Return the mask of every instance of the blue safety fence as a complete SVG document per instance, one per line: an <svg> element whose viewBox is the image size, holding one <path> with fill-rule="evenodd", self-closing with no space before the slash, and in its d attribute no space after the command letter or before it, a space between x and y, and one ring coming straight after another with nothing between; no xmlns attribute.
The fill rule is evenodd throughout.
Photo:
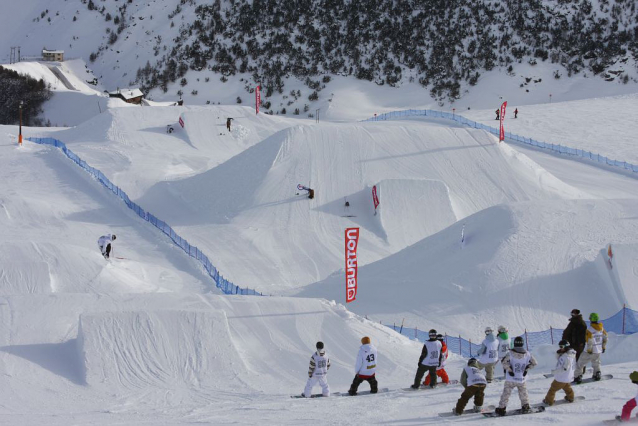
<svg viewBox="0 0 638 426"><path fill-rule="evenodd" d="M241 295L264 295L255 290L246 288L241 288L224 278L210 261L208 257L195 246L189 244L187 240L178 235L168 224L130 200L128 196L122 189L115 185L99 170L89 165L77 155L73 152L62 142L53 138L27 138L29 141L40 144L54 146L58 148L70 159L86 171L105 187L123 200L127 207L134 211L138 216L151 224L160 230L172 240L174 244L181 248L185 253L194 258L201 263L209 276L215 281L216 287L226 294Z"/></svg>
<svg viewBox="0 0 638 426"><path fill-rule="evenodd" d="M619 312L602 322L606 331L618 334L633 334L638 332L638 311L624 307ZM525 330L520 336L524 339L527 349L532 350L540 345L549 344L557 344L562 338L563 329L559 329L550 327L550 329L536 332L529 332ZM444 338L450 353L455 353L467 358L477 355L482 338L473 342L460 336L455 336L444 334ZM403 335L423 342L428 340L428 330L421 330L417 328L410 328L401 326L385 324L389 327Z"/></svg>
<svg viewBox="0 0 638 426"><path fill-rule="evenodd" d="M543 142L508 132L505 132L505 139L508 139L555 152L561 154L571 155L611 166L638 173L638 166L627 162L611 159L605 156L580 149L568 147L563 145ZM395 111L381 114L363 121L381 121L394 120L409 117L427 116L428 117L449 119L473 128L485 130L495 135L499 135L499 129L476 122L454 113L431 110L420 110L408 109L410 110Z"/></svg>

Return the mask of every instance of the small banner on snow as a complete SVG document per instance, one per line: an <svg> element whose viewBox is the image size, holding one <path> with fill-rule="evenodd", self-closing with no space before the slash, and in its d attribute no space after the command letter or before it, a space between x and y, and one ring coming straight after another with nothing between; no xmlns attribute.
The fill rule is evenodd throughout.
<svg viewBox="0 0 638 426"><path fill-rule="evenodd" d="M345 257L346 269L345 267L346 275L346 303L350 303L356 299L357 289L357 251L359 235L359 228L347 228L345 231Z"/></svg>
<svg viewBox="0 0 638 426"><path fill-rule="evenodd" d="M375 212L379 204L379 200L378 198L376 184L372 189L372 194Z"/></svg>
<svg viewBox="0 0 638 426"><path fill-rule="evenodd" d="M506 101L504 102L503 102L500 108L500 125L499 142L504 141L505 138L504 125L503 126L506 111L507 101Z"/></svg>
<svg viewBox="0 0 638 426"><path fill-rule="evenodd" d="M184 120L183 120L181 116L180 116L178 121L181 127L184 128L185 126Z"/></svg>

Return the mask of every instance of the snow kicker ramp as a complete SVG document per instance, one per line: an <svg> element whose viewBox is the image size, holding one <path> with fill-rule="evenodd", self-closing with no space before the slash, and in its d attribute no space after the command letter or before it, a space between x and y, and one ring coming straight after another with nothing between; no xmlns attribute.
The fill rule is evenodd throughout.
<svg viewBox="0 0 638 426"><path fill-rule="evenodd" d="M443 229L455 220L500 203L536 200L582 198L588 196L561 182L530 160L483 131L413 122L396 123L324 124L317 126L298 126L283 130L209 171L177 181L157 183L137 201L151 211L162 211L162 217L190 242L206 252L220 270L234 282L266 292L297 288L324 278L334 271L343 267L343 232L346 227L361 227L360 262L366 264L388 256L423 238ZM378 183L381 189L379 216L375 216L370 189ZM295 188L300 183L315 189L315 198L311 200ZM345 212L345 201L351 204Z"/></svg>
<svg viewBox="0 0 638 426"><path fill-rule="evenodd" d="M358 274L359 288L356 302L349 305L349 309L361 314L374 313L375 317L391 323L406 318L406 324L435 328L450 334L467 333L468 327L480 335L484 326L504 324L514 333L532 330L564 327L570 309L577 308L584 312L597 312L604 318L614 315L626 301L631 304L635 295L636 252L628 246L638 231L637 200L548 200L495 206L465 218L465 245L460 244L463 223L459 222L383 260L361 267ZM341 270L325 280L310 286L298 294L304 297L323 297L343 301L345 282L344 274ZM609 240L617 241L614 262L624 294L611 282L601 257L601 250Z"/></svg>
<svg viewBox="0 0 638 426"><path fill-rule="evenodd" d="M612 243L612 255L611 268L609 267L607 249L602 249L601 258L605 260L601 262L602 266L608 273L612 284L617 291L619 299L622 303L626 303L629 308L638 309L638 245L634 244L616 244Z"/></svg>

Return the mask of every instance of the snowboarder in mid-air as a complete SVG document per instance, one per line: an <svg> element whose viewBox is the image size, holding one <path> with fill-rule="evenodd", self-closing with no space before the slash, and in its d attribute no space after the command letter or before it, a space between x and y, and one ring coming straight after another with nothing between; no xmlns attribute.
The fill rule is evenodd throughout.
<svg viewBox="0 0 638 426"><path fill-rule="evenodd" d="M471 398L474 398L474 412L480 412L482 408L484 400L484 392L487 385L487 381L483 373L478 367L478 362L476 358L471 358L463 370L460 380L465 389L457 402L456 406L453 410L454 414L458 415L462 415L465 407Z"/></svg>
<svg viewBox="0 0 638 426"><path fill-rule="evenodd" d="M308 374L309 377L303 394L303 397L310 398L312 393L312 388L318 383L322 389L322 395L326 397L330 396L330 390L327 381L327 374L330 367L330 360L326 353L323 342L320 341L316 343L316 352L311 356Z"/></svg>
<svg viewBox="0 0 638 426"><path fill-rule="evenodd" d="M378 383L375 376L376 376L377 351L376 347L371 344L370 338L366 336L361 339L361 346L358 353L355 366L355 376L348 393L352 396L356 395L360 384L364 381L367 381L370 385L370 393L375 395L378 391Z"/></svg>
<svg viewBox="0 0 638 426"><path fill-rule="evenodd" d="M112 242L116 240L116 234L108 234L101 236L98 240L98 245L101 251L101 252L105 259L109 259L112 248Z"/></svg>
<svg viewBox="0 0 638 426"><path fill-rule="evenodd" d="M522 337L519 336L514 339L514 348L503 358L503 366L506 371L506 377L504 385L504 389L498 406L495 410L495 413L500 416L506 416L506 408L513 389L517 387L522 407L521 409L522 413L529 413L531 410L526 384L528 370L537 365L536 359L524 347L525 343Z"/></svg>
<svg viewBox="0 0 638 426"><path fill-rule="evenodd" d="M428 334L429 340L425 341L420 358L419 357L418 368L415 377L414 382L411 386L412 389L419 389L423 376L427 370L431 376L430 385L431 389L437 386L437 367L441 367L442 355L442 343L437 340L437 330L431 329Z"/></svg>

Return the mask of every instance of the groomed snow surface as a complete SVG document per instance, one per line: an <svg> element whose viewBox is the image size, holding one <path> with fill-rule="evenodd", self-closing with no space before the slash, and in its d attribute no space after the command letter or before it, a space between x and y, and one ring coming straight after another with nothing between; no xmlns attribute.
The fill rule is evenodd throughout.
<svg viewBox="0 0 638 426"><path fill-rule="evenodd" d="M13 126L0 127L0 392L0 424L305 424L309 423L422 425L474 420L441 419L436 413L450 411L461 393L460 386L421 392L402 392L413 380L421 345L379 324L397 322L479 340L485 326L507 325L513 334L565 326L569 311L576 307L608 318L624 305L637 308L638 204L635 177L609 168L498 141L486 133L444 121L416 119L381 123L327 123L258 115L246 106L112 108L71 129L25 129L26 136L54 136L126 191L133 200L163 220L206 254L224 275L239 285L274 295L270 297L221 296L198 264L55 149L26 142L18 149ZM636 394L627 374L636 368L637 336L611 336L602 370L616 379L575 388L586 401L515 419L522 424L595 424L618 413L624 401ZM346 391L353 377L353 365L361 337L368 335L379 349L379 384L392 392L375 396L302 400L289 398L302 392L315 342L323 340L333 363L328 378L333 392ZM344 308L343 230L353 226L361 228L358 300ZM529 391L532 402L540 402L552 381L541 376L552 368L555 348L548 345L534 351L541 364L530 374ZM107 263L97 251L97 237L115 232L115 259ZM592 127L591 150L615 153L614 142ZM466 360L453 354L446 370L456 380ZM488 387L486 404L496 404L503 385L496 382ZM607 268L605 249L610 242L615 249L615 269ZM312 201L295 189L299 182L316 190ZM381 204L375 216L370 189L376 184ZM623 120L608 124L622 134ZM500 424L508 420L481 419L482 424ZM535 125L516 132L534 136ZM226 117L234 117L230 133L225 127ZM509 409L520 406L514 393ZM461 229L465 225L465 245L460 244ZM580 122L564 131L576 132Z"/></svg>

